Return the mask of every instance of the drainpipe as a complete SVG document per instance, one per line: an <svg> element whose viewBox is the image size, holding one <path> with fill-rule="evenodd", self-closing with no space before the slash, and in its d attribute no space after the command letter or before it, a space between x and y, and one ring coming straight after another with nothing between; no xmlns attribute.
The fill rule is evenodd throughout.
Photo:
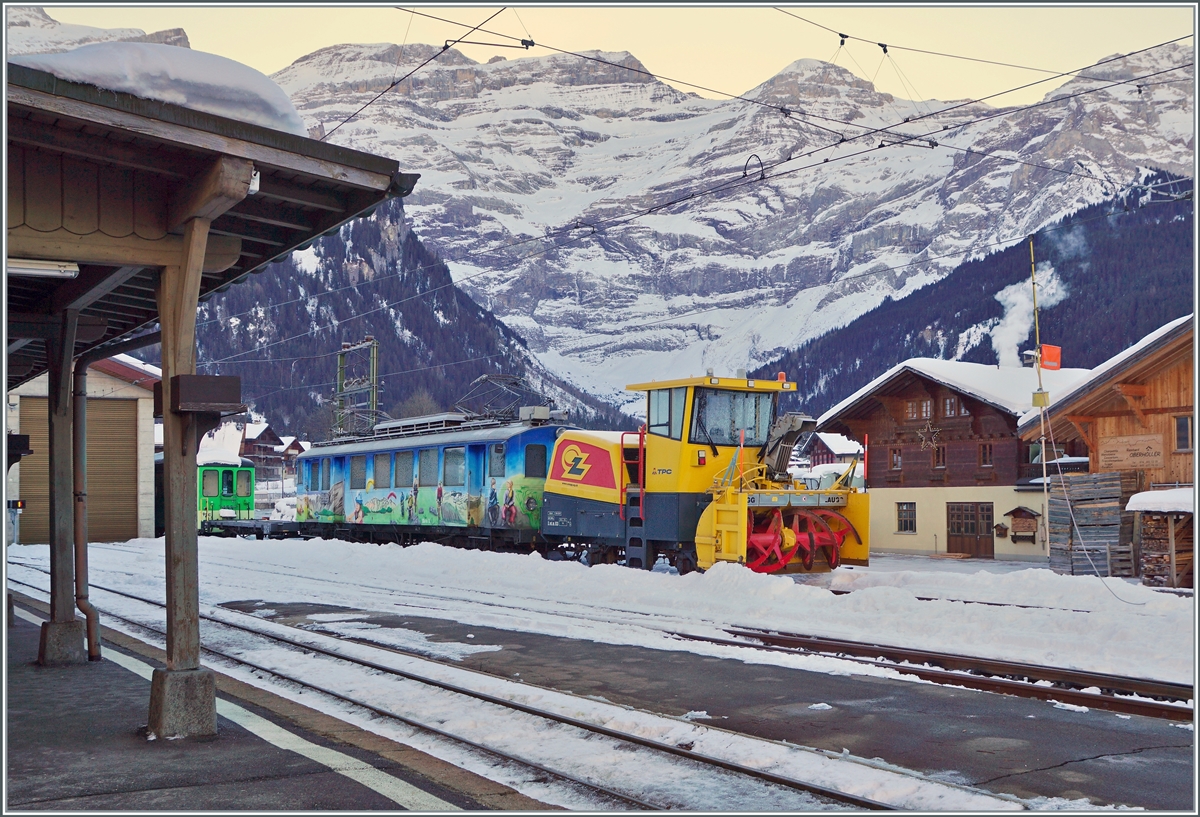
<svg viewBox="0 0 1200 817"><path fill-rule="evenodd" d="M98 612L88 600L87 509L86 442L86 371L91 364L117 354L138 349L161 341L161 332L156 332L90 350L77 358L73 378L73 446L74 539L76 606L85 615L89 662L102 660Z"/></svg>

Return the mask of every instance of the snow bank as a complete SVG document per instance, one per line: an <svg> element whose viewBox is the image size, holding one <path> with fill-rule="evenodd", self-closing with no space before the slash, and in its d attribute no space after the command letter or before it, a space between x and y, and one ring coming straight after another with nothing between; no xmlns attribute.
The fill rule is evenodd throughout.
<svg viewBox="0 0 1200 817"><path fill-rule="evenodd" d="M1136 494L1131 497L1126 507L1126 511L1132 512L1136 511L1168 513L1193 513L1195 508L1194 490L1191 486L1171 489L1150 491Z"/></svg>
<svg viewBox="0 0 1200 817"><path fill-rule="evenodd" d="M105 89L167 103L301 136L307 136L307 131L297 111L283 90L265 75L250 67L224 57L179 47L149 43L92 43L63 53L15 56L10 62L46 72L65 80L90 84Z"/></svg>
<svg viewBox="0 0 1200 817"><path fill-rule="evenodd" d="M572 562L547 561L538 556L464 551L427 543L406 548L325 540L245 541L201 536L202 601L208 605L257 597L269 602L312 602L365 610L395 610L397 604L416 603L428 615L469 624L615 644L704 653L758 663L773 663L816 671L870 673L871 669L830 658L791 656L682 641L668 634L681 631L723 637L726 626L772 629L1191 684L1194 676L1191 652L1177 647L1193 641L1193 601L1110 578L1060 576L1047 569L1025 569L1003 574L980 571L974 574L859 569L835 571L830 589L800 584L785 576L760 575L735 565L719 564L702 575L639 571L613 565L586 566ZM154 597L163 588L163 541L159 539L91 546L91 570L95 583ZM12 546L9 563L49 564L45 546ZM1030 605L1005 607L961 603L968 600ZM855 590L838 596L829 590Z"/></svg>

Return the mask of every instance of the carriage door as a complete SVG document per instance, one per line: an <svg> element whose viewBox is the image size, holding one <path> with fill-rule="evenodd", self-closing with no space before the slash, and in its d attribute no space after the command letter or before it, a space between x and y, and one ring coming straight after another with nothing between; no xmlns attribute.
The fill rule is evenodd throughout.
<svg viewBox="0 0 1200 817"><path fill-rule="evenodd" d="M976 558L994 558L993 503L947 503L947 552L966 554Z"/></svg>

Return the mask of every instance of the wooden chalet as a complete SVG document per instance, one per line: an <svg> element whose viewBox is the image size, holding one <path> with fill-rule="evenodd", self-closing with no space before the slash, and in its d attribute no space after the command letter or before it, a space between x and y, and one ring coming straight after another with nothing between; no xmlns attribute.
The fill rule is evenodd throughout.
<svg viewBox="0 0 1200 817"><path fill-rule="evenodd" d="M811 466L835 463L848 463L862 456L863 448L861 444L840 434L824 432L819 432L810 435L800 450L799 456L808 459Z"/></svg>
<svg viewBox="0 0 1200 817"><path fill-rule="evenodd" d="M1133 472L1138 490L1191 484L1194 464L1193 314L1170 322L1093 370L1090 376L1054 400L1045 415L1053 441L1089 458L1089 472ZM1035 445L1041 434L1038 414L1033 411L1020 422L1018 432L1025 445Z"/></svg>
<svg viewBox="0 0 1200 817"><path fill-rule="evenodd" d="M1030 503L1028 493L1017 493L1019 484L1041 475L1041 444L1026 442L1017 435L1017 420L1030 409L1038 384L1035 369L918 358L900 363L821 416L817 431L846 434L866 447L866 480L871 496L871 539L873 550L1033 560L1046 557L1042 541L1026 536L1011 539L1003 516ZM1044 385L1052 393L1066 389L1086 377L1087 369L1043 371ZM1069 444L1054 457L1072 453L1082 443Z"/></svg>

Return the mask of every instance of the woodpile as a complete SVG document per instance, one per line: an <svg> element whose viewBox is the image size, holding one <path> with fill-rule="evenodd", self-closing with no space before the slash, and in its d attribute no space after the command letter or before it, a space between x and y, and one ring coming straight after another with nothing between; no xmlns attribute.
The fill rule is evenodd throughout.
<svg viewBox="0 0 1200 817"><path fill-rule="evenodd" d="M1049 504L1050 569L1067 575L1136 576L1138 564L1133 547L1133 515L1122 510L1136 490L1136 472L1112 472L1097 474L1078 474L1052 477Z"/></svg>
<svg viewBox="0 0 1200 817"><path fill-rule="evenodd" d="M1143 512L1141 523L1141 567L1143 584L1161 587L1194 587L1193 573L1193 515L1188 513L1169 513ZM1176 575L1176 583L1170 581L1170 545L1172 520L1174 524L1174 540Z"/></svg>

